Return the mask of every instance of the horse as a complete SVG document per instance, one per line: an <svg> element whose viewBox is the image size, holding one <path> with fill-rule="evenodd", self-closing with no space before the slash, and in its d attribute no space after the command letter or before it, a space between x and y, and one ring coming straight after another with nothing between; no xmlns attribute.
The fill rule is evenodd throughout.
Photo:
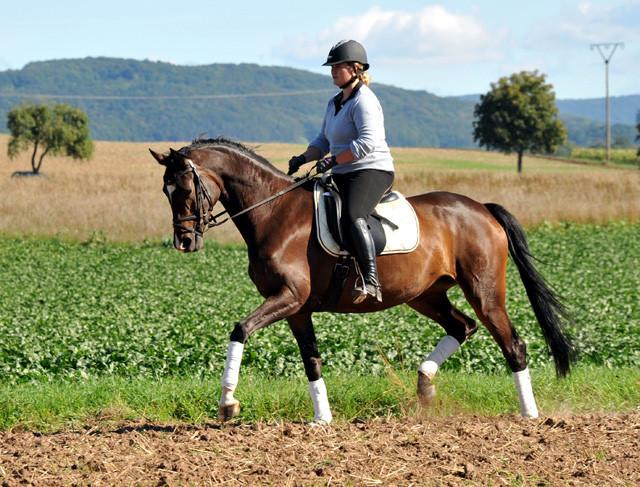
<svg viewBox="0 0 640 487"><path fill-rule="evenodd" d="M221 137L216 139L195 139L190 145L161 154L149 149L156 161L164 166L163 187L173 213L174 247L185 254L203 248L203 231L231 219L246 243L249 261L248 274L264 301L251 313L235 324L231 333L222 381L218 420L227 421L238 415L240 404L233 394L238 385L241 359L246 342L256 331L285 318L299 346L314 408L313 424L329 424L332 418L311 314L321 311L337 258L322 249L315 234L314 205L310 176L297 182L243 144ZM522 417L536 418L538 414L526 357L526 345L515 330L505 307L507 261L510 254L518 270L536 317L554 361L557 378L569 374L575 350L565 323L570 318L563 303L535 268L523 228L514 216L500 205L480 203L466 196L444 191L432 191L407 198L417 214L420 231L418 247L411 252L385 255L376 258L384 300L354 304L348 290L354 287L356 276L353 271L348 275L345 288L331 312L340 313L372 313L404 303L441 326L446 334L418 368L417 393L420 402L428 405L436 395L434 380L438 367L478 330L477 322L456 308L447 297L447 291L457 285L481 322L497 343L511 371L518 395ZM222 213L213 216L214 205L219 201L224 208ZM227 219L218 223L217 218L226 213Z"/></svg>

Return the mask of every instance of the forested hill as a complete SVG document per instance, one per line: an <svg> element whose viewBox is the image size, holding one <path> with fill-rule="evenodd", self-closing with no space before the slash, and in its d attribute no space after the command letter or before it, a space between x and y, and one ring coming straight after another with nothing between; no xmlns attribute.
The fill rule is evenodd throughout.
<svg viewBox="0 0 640 487"><path fill-rule="evenodd" d="M167 63L107 58L87 58L79 60L64 60L30 63L22 69L0 72L0 115L4 120L11 107L23 101L36 101L43 98L76 106L88 113L92 137L97 140L143 141L190 140L203 132L213 137L222 135L245 141L306 143L317 134L327 102L338 89L332 85L330 77L284 67L266 67L249 64L218 64L202 66L178 66ZM439 98L423 91L408 91L373 83L373 87L384 108L388 142L395 146L472 147L472 102ZM6 123L2 123L1 130L7 132Z"/></svg>
<svg viewBox="0 0 640 487"><path fill-rule="evenodd" d="M92 139L98 140L141 141L187 141L203 133L213 137L220 135L248 142L289 142L306 143L317 134L327 102L336 91L329 76L283 67L267 67L250 64L217 64L201 66L181 66L160 62L107 58L84 58L30 63L22 69L0 72L0 132L7 133L6 114L15 104L45 100L61 102L78 107L89 114ZM437 97L425 91L411 91L374 83L372 87L384 108L388 143L393 146L448 147L473 147L472 131L473 109L477 100ZM581 117L564 117L560 114L570 130L569 139L581 145L588 145L604 137L604 125ZM633 140L635 133L632 125L613 126L613 135L622 134Z"/></svg>

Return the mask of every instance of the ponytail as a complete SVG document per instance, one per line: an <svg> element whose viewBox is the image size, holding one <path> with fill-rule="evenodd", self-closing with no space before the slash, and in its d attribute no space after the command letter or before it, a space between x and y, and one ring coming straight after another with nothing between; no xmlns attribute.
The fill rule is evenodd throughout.
<svg viewBox="0 0 640 487"><path fill-rule="evenodd" d="M371 78L370 74L366 71L364 71L364 66L360 63L355 61L354 66L355 67L357 74L357 78L361 81L367 86L369 86L371 79Z"/></svg>

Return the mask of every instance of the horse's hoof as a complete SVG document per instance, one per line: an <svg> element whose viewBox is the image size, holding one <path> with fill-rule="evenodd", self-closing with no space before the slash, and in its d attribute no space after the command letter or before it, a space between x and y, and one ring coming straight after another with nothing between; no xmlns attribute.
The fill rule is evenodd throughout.
<svg viewBox="0 0 640 487"><path fill-rule="evenodd" d="M330 421L329 421L321 419L319 420L315 420L309 423L310 426L315 427L324 426L328 426L330 423Z"/></svg>
<svg viewBox="0 0 640 487"><path fill-rule="evenodd" d="M218 420L222 422L226 422L232 419L237 416L240 410L240 406L239 402L237 402L232 404L219 407L219 411Z"/></svg>
<svg viewBox="0 0 640 487"><path fill-rule="evenodd" d="M436 393L436 387L432 382L433 376L430 376L419 371L418 376L417 393L420 404L424 406L429 406L435 397Z"/></svg>

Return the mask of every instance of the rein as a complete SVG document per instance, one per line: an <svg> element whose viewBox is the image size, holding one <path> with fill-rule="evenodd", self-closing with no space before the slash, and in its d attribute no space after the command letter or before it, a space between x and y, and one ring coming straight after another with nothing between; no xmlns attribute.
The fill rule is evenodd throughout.
<svg viewBox="0 0 640 487"><path fill-rule="evenodd" d="M194 176L194 183L196 195L196 213L173 221L173 226L185 231L201 236L206 230L223 224L271 201L299 187L305 183L319 176L319 172L311 175L311 173L315 166L303 177L290 186L279 192L233 215L227 217L221 221L216 220L229 211L225 210L213 216L208 217L208 213L213 209L214 203L206 187L202 182L196 167L190 159L186 159L190 163L190 167L175 177L179 178L186 174L193 172ZM181 224L186 221L192 221L196 220L196 225L192 230ZM205 203L205 199L208 204L208 210L204 209ZM207 227L202 229L201 221Z"/></svg>

